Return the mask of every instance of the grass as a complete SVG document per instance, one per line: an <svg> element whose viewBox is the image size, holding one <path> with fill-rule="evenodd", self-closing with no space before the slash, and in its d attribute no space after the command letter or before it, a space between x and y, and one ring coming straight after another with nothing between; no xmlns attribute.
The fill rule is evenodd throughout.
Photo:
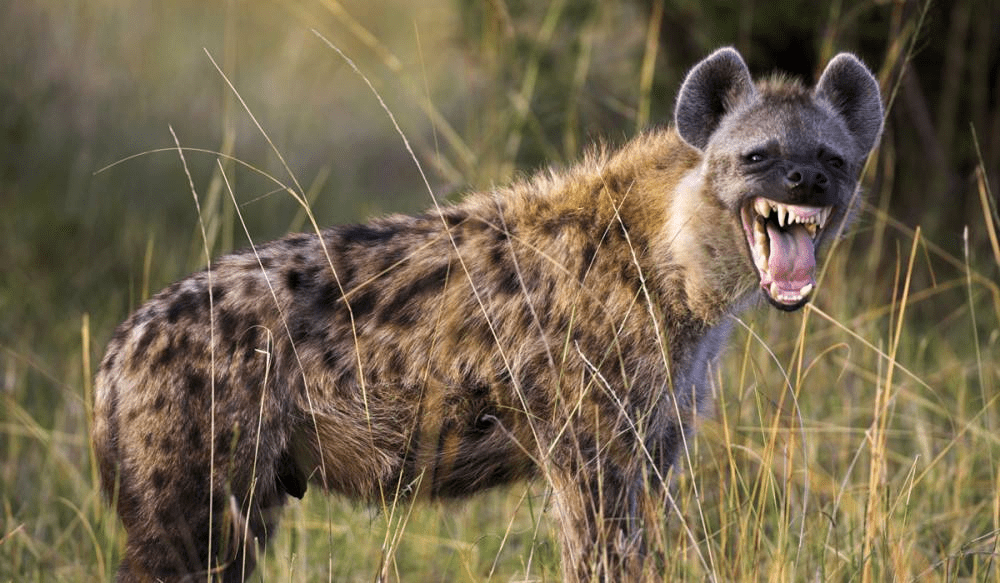
<svg viewBox="0 0 1000 583"><path fill-rule="evenodd" d="M871 188L857 229L832 251L814 306L792 316L765 309L741 314L715 382L715 404L703 417L661 534L668 556L667 581L1000 581L1000 405L1000 299L995 201L986 180L990 167L980 162L973 213L963 244L937 224L911 229L888 211L895 183L893 160L909 151L887 139L865 178ZM109 581L119 559L125 533L100 495L87 437L94 367L115 324L145 296L204 261L203 240L174 153L146 155L123 167L142 174L150 160L172 159L154 171L176 189L157 229L125 212L77 223L54 202L28 206L3 231L16 233L0 256L26 269L6 271L0 296L6 319L0 329L0 581ZM465 503L418 505L381 513L314 492L287 508L282 529L257 569L265 581L370 581L381 571L389 581L559 581L558 552L543 482L486 493ZM333 16L356 53L373 52L374 85L390 95L388 106L422 110L434 123L435 132L406 132L442 190L501 181L536 158L571 159L589 138L579 121L588 111L569 111L553 141L543 116L521 106L548 89L540 80L553 64L546 50L561 42L556 24L569 17L592 40L614 29L613 17L599 13L575 15L565 3L554 2L533 21L546 34L524 62L484 24L479 56L501 78L512 70L527 71L504 98L487 91L478 104L484 114L461 128L428 97L438 77L410 75L414 55L393 56L389 31L365 36L349 12L296 4L306 22ZM302 210L254 173L226 163L255 239L304 226ZM351 204L339 221L382 210L417 210L428 200L416 173L401 180L414 195L371 205L324 189L341 174L320 162L303 182L300 195L323 217L338 204ZM215 168L215 156L203 157L211 162L194 171L212 253L240 245L239 224ZM228 100L217 149L280 176L260 131L231 129L246 121L237 102ZM652 28L643 27L633 40L640 56L630 74L602 69L602 79L631 78L636 116L650 116ZM588 104L579 71L594 67L599 54L571 50L572 60L553 75L565 75L571 102ZM882 73L887 88L918 26L915 16L889 44ZM73 238L52 238L51 223L111 249L85 259L73 247ZM355 97L370 110L366 122L384 114L361 80L353 76ZM398 136L382 127L382 140L399 150ZM85 179L65 185L70 201ZM248 135L258 142L255 150L244 146ZM327 49L319 58L339 62ZM292 155L282 139L276 150ZM30 246L41 239L54 248Z"/></svg>

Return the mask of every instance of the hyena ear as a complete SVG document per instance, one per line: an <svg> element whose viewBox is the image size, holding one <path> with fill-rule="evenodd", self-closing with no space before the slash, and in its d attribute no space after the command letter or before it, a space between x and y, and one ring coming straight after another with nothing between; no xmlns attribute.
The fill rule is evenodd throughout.
<svg viewBox="0 0 1000 583"><path fill-rule="evenodd" d="M882 132L883 112L878 82L866 66L854 56L848 53L840 53L830 61L816 86L815 95L828 102L844 120L849 130L855 137L864 157L874 148Z"/></svg>
<svg viewBox="0 0 1000 583"><path fill-rule="evenodd" d="M699 150L704 150L712 134L717 128L723 116L743 101L756 95L756 89L748 69L740 54L735 49L727 47L716 51L697 64L688 74L681 87L675 111L675 125L682 139Z"/></svg>

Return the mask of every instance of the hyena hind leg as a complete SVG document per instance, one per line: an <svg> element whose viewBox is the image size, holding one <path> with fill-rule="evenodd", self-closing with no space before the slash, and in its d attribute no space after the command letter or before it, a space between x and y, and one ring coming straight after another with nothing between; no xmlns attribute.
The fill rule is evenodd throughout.
<svg viewBox="0 0 1000 583"><path fill-rule="evenodd" d="M301 498L306 484L283 457L269 468L258 465L258 478L254 486L248 472L236 472L227 479L219 478L211 498L211 514L209 510L209 488L198 489L197 484L207 484L207 470L195 465L186 469L183 475L157 489L157 496L131 496L130 492L144 489L134 488L124 479L121 484L119 503L127 533L126 551L115 579L120 583L144 582L185 583L204 582L211 570L211 580L226 583L242 582L254 571L259 554L276 531L280 514L289 494Z"/></svg>

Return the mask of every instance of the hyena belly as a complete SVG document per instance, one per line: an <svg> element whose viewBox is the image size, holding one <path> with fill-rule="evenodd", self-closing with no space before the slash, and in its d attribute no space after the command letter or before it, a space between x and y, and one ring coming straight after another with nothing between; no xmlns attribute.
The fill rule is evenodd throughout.
<svg viewBox="0 0 1000 583"><path fill-rule="evenodd" d="M645 534L661 517L668 478L708 392L708 371L720 352L734 315L760 293L781 310L800 308L813 294L816 250L849 216L858 173L882 126L878 86L853 56L833 59L814 91L786 81L755 85L736 51L722 49L694 68L681 89L674 128L645 133L614 153L595 154L568 170L549 173L415 217L392 216L364 224L293 236L218 261L156 295L117 329L98 373L93 437L103 483L129 534L119 581L188 581L204 579L209 570L225 581L242 581L277 524L278 512L288 496L302 497L309 483L377 506L401 498L465 496L492 486L539 475L552 487L566 581L657 579L657 562Z"/></svg>

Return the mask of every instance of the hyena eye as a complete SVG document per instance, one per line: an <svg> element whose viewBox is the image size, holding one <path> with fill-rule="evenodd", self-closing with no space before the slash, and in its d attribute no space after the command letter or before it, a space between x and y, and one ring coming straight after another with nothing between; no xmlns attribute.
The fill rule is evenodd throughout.
<svg viewBox="0 0 1000 583"><path fill-rule="evenodd" d="M747 154L744 157L745 162L750 163L759 163L764 161L768 158L766 152L757 150L759 151L754 151Z"/></svg>

